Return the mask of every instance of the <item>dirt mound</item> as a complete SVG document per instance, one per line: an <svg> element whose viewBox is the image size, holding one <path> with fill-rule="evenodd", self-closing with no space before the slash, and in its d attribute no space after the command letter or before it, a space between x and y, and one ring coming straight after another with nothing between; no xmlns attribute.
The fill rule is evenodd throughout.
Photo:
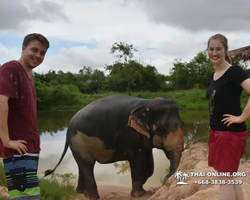
<svg viewBox="0 0 250 200"><path fill-rule="evenodd" d="M181 161L177 171L182 171L189 175L184 182L189 184L178 185L177 183L178 181L175 175L171 176L166 185L160 188L149 200L201 200L199 199L208 200L218 200L219 184L198 184L197 181L200 180L217 180L218 177L210 177L206 176L212 172L217 173L213 168L207 166L208 145L205 143L190 143L185 149L182 155ZM247 176L243 177L238 177L239 180L242 180L242 187L245 199L250 199L250 192L249 188L250 184L250 178ZM238 172L245 172L247 175L250 174L250 162L242 158L240 166ZM203 172L207 175L203 177L193 177L190 172Z"/></svg>

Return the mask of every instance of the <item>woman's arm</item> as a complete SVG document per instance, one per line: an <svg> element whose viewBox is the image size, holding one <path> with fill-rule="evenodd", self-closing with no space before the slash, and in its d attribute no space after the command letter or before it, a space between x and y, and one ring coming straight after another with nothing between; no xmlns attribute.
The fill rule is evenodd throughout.
<svg viewBox="0 0 250 200"><path fill-rule="evenodd" d="M225 114L222 116L226 117L221 121L224 122L224 124L227 124L227 127L232 124L235 123L241 123L245 121L250 115L250 96L247 103L247 104L245 108L240 116L234 116L229 114ZM250 93L250 78L247 79L241 83L241 87L247 92L248 92L249 95Z"/></svg>

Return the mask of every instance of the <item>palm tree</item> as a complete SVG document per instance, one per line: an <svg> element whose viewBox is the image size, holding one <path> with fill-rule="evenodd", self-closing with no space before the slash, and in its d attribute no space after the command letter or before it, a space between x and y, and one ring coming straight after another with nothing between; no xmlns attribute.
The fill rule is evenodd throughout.
<svg viewBox="0 0 250 200"><path fill-rule="evenodd" d="M176 179L181 180L182 175L183 177L183 173L180 169L179 171L177 171L174 178L178 178Z"/></svg>
<svg viewBox="0 0 250 200"><path fill-rule="evenodd" d="M184 172L182 178L183 176L183 181L186 181L189 177L189 175L188 174Z"/></svg>

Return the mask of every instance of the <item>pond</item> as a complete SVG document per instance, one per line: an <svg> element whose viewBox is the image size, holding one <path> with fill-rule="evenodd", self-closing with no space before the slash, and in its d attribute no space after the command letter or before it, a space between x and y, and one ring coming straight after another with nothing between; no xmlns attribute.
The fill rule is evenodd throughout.
<svg viewBox="0 0 250 200"><path fill-rule="evenodd" d="M70 111L38 111L38 127L41 134L41 149L39 165L39 175L43 176L45 170L54 168L54 167L58 162L64 149L67 127L69 122L77 110ZM180 114L185 124L184 127L184 136L185 142L194 138L198 140L202 140L202 138L206 138L208 134L208 126L209 116L207 110L190 110L186 111L180 111ZM126 186L131 187L131 180L130 171L123 173L117 174L120 170L119 168L115 168L114 164L102 164L96 163L94 171L96 180L98 185L109 185ZM155 167L153 176L149 178L145 185L146 186L158 186L166 174L166 170L169 166L169 161L162 150L154 149L153 151ZM63 160L55 172L56 173L71 173L77 176L78 172L77 164L73 158L70 148L68 150Z"/></svg>

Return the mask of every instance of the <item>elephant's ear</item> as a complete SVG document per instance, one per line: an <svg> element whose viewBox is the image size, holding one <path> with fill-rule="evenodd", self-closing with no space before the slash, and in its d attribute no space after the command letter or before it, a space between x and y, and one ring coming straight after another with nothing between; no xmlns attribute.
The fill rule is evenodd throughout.
<svg viewBox="0 0 250 200"><path fill-rule="evenodd" d="M129 117L128 123L128 127L129 126L133 128L139 133L146 136L148 138L150 138L149 129L147 123L147 121L148 109L144 106L137 108L132 111Z"/></svg>

